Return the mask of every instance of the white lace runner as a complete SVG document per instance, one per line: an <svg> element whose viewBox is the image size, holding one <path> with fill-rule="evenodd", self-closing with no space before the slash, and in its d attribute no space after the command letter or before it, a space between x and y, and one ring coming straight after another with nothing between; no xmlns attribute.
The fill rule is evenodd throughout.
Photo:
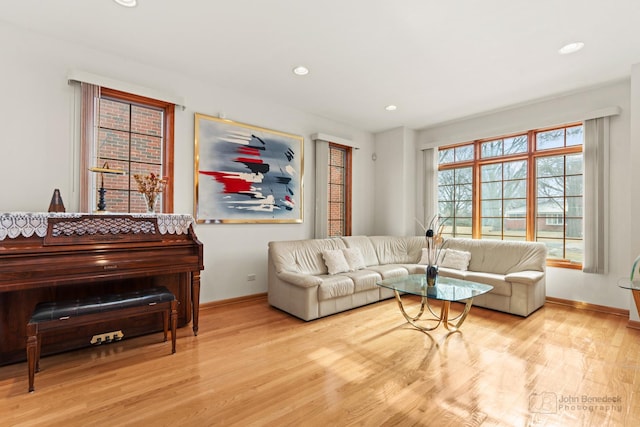
<svg viewBox="0 0 640 427"><path fill-rule="evenodd" d="M48 222L48 218L81 218L90 214L72 213L39 213L13 212L11 213L0 213L0 241L8 238L13 239L22 236L27 238L35 235L39 237L45 237L47 232ZM112 215L127 215L138 218L157 218L158 228L160 234L174 234L178 235L187 233L190 226L194 221L192 216L187 214L114 214ZM91 218L107 217L111 214L103 214L99 216L94 216Z"/></svg>

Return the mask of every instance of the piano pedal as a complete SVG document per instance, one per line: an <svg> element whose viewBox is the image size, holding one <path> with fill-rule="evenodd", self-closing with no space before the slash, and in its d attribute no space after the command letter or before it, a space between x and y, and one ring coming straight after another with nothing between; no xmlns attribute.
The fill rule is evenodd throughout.
<svg viewBox="0 0 640 427"><path fill-rule="evenodd" d="M113 342L120 341L124 336L121 330L117 330L119 331L115 331L102 334L94 335L91 339L90 343L93 345L100 345L104 343L108 343Z"/></svg>

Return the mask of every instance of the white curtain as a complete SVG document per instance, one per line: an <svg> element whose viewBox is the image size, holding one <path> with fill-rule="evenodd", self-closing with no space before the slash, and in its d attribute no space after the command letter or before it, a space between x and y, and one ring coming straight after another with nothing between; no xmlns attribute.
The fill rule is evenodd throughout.
<svg viewBox="0 0 640 427"><path fill-rule="evenodd" d="M584 121L584 248L583 271L587 273L606 274L608 267L608 212L609 202L608 197L609 175L609 117L601 117Z"/></svg>
<svg viewBox="0 0 640 427"><path fill-rule="evenodd" d="M418 220L426 227L431 219L435 217L438 213L438 152L437 148L433 148L423 150L424 176L424 196L423 217Z"/></svg>
<svg viewBox="0 0 640 427"><path fill-rule="evenodd" d="M324 238L328 237L328 191L329 170L328 166L329 162L329 143L324 140L316 139L315 144L316 167L315 174L316 183L315 224L315 238Z"/></svg>
<svg viewBox="0 0 640 427"><path fill-rule="evenodd" d="M91 198L93 185L93 174L89 172L89 168L95 166L101 166L95 164L96 130L96 117L98 117L98 104L100 96L100 86L87 83L81 83L81 114L80 157L79 190L79 208L81 212L92 212L94 209L95 198Z"/></svg>

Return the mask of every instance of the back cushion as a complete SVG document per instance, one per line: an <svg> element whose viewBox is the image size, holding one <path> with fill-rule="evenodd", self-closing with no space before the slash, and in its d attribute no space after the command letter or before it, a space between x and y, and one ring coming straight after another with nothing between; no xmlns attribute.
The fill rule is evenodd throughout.
<svg viewBox="0 0 640 427"><path fill-rule="evenodd" d="M445 248L471 252L471 259L467 270L472 271L505 274L525 270L544 271L546 263L546 248L543 243L493 240L450 238L445 243Z"/></svg>
<svg viewBox="0 0 640 427"><path fill-rule="evenodd" d="M374 247L369 237L365 236L345 236L341 238L345 244L349 248L358 248L362 254L366 266L379 265L379 261Z"/></svg>
<svg viewBox="0 0 640 427"><path fill-rule="evenodd" d="M410 263L418 263L422 256L422 249L426 247L426 238L423 236L412 236L404 238L407 240L407 253L411 260Z"/></svg>
<svg viewBox="0 0 640 427"><path fill-rule="evenodd" d="M424 241L424 238L416 237L373 236L372 236L370 239L378 257L380 265L391 264L414 264L419 261L422 247L420 241Z"/></svg>
<svg viewBox="0 0 640 427"><path fill-rule="evenodd" d="M327 274L328 270L322 255L322 250L341 249L346 247L343 241L338 238L332 238L328 239L313 239L289 241L279 241L269 242L269 255L277 272L284 271L291 271L303 274L310 274L314 275Z"/></svg>

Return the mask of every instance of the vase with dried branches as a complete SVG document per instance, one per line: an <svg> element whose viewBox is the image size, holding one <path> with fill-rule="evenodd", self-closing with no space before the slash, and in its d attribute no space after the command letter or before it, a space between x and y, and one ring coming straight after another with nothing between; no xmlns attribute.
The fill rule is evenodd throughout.
<svg viewBox="0 0 640 427"><path fill-rule="evenodd" d="M144 197L148 213L154 213L157 205L158 196L162 193L168 181L168 177L160 177L152 172L148 174L134 174L134 178L136 181L138 186L138 190Z"/></svg>
<svg viewBox="0 0 640 427"><path fill-rule="evenodd" d="M438 260L441 252L445 244L445 240L442 235L442 231L444 227L444 222L440 223L440 218L436 215L431 220L428 227L425 232L427 254L428 262L425 273L428 286L435 286L438 275Z"/></svg>

